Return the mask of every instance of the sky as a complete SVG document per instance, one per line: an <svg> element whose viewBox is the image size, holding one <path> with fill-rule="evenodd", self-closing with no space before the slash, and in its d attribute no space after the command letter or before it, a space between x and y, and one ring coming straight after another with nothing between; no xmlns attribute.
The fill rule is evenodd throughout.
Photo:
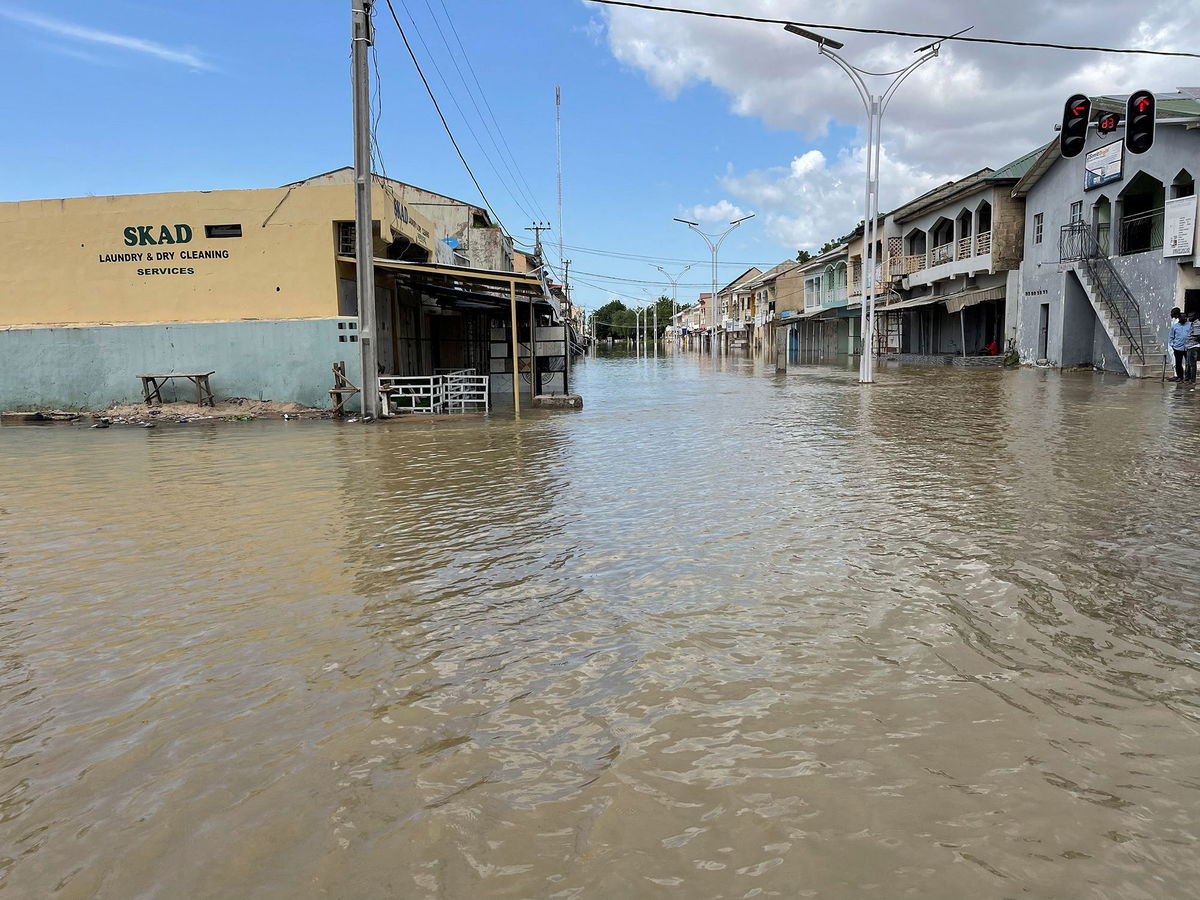
<svg viewBox="0 0 1200 900"><path fill-rule="evenodd" d="M711 281L711 256L702 239L672 218L692 218L718 234L735 217L755 213L721 245L719 281L730 281L752 264L764 269L849 232L863 217L865 112L848 78L813 45L774 26L611 7L581 0L449 3L445 0L391 0L415 54L490 207L515 240L530 244L535 221L552 224L544 238L556 270L561 255L571 261L573 299L592 310L615 298L630 305L672 290L657 266L678 277L678 300L692 301ZM7 85L0 200L276 186L352 163L349 0L100 0L0 0L0 67ZM893 207L939 184L987 166L998 167L1053 138L1064 100L1072 93L1116 94L1200 84L1200 61L949 43L900 87L884 118L881 208ZM650 0L657 4L825 24L949 34L971 25L973 36L1193 52L1200 25L1200 0L1132 0L899 3L892 0ZM445 131L384 0L377 0L375 59L378 149L386 175L474 203L485 203ZM827 32L846 43L841 55L865 69L885 72L907 64L924 39ZM562 88L563 225L559 231L555 127L555 86Z"/></svg>

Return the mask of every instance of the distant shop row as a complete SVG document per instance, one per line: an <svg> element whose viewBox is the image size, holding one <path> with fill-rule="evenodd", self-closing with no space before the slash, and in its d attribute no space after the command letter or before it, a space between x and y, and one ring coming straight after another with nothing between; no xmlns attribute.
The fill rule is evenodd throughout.
<svg viewBox="0 0 1200 900"><path fill-rule="evenodd" d="M1104 135L1091 128L1083 154L1063 159L1057 139L997 169L985 168L913 199L880 217L875 251L876 323L874 353L903 362L986 366L1008 361L1058 367L1088 366L1138 377L1160 375L1171 307L1200 312L1200 248L1197 241L1195 179L1200 172L1200 103L1180 94L1158 94L1157 138L1148 153L1126 153L1119 133ZM786 261L764 272L754 267L677 315L672 326L690 346L702 347L776 346L782 341L795 356L819 359L858 354L862 348L860 314L866 289L862 224L834 248L804 262ZM1125 109L1123 95L1093 98L1093 118Z"/></svg>

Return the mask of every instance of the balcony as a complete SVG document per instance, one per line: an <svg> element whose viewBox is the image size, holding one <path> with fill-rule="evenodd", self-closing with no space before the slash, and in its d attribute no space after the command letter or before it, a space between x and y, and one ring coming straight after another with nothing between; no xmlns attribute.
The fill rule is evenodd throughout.
<svg viewBox="0 0 1200 900"><path fill-rule="evenodd" d="M841 287L823 292L821 306L826 309L848 306L848 296L845 288Z"/></svg>
<svg viewBox="0 0 1200 900"><path fill-rule="evenodd" d="M992 250L991 232L987 231L972 237L965 237L955 242L949 242L935 247L924 253L890 257L887 261L886 277L892 279L918 272L955 261L989 255Z"/></svg>

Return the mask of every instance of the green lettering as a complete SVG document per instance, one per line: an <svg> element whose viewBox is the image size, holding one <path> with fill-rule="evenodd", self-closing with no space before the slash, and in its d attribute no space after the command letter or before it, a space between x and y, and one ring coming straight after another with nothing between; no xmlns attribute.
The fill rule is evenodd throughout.
<svg viewBox="0 0 1200 900"><path fill-rule="evenodd" d="M137 229L132 226L125 228L123 232L124 236L124 244L127 246L135 246L138 242L138 236Z"/></svg>
<svg viewBox="0 0 1200 900"><path fill-rule="evenodd" d="M138 244L143 246L148 244L153 245L157 244L157 242L150 233L151 226L144 226L137 226L138 240Z"/></svg>
<svg viewBox="0 0 1200 900"><path fill-rule="evenodd" d="M162 225L159 234L158 243L163 244L174 244L175 241L170 230L166 225Z"/></svg>
<svg viewBox="0 0 1200 900"><path fill-rule="evenodd" d="M193 236L193 232L189 225L183 224L175 224L175 234L176 242L181 244L190 242Z"/></svg>

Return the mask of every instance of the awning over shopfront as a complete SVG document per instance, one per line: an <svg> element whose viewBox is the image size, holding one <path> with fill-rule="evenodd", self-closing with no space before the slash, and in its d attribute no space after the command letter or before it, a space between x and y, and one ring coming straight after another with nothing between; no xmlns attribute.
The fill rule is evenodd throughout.
<svg viewBox="0 0 1200 900"><path fill-rule="evenodd" d="M923 297L889 304L885 306L877 306L876 311L877 314L887 313L931 305L946 299L941 296L927 296Z"/></svg>
<svg viewBox="0 0 1200 900"><path fill-rule="evenodd" d="M930 295L877 307L877 313L885 313L910 309L941 303L945 305L946 311L952 314L960 312L964 308L986 301L1005 299L1006 289L1003 285L989 288L968 290L946 295Z"/></svg>
<svg viewBox="0 0 1200 900"><path fill-rule="evenodd" d="M376 257L374 261L376 271L385 271L395 275L414 290L426 294L448 309L501 311L506 310L514 298L519 301L550 308L556 320L561 318L561 311L555 298L547 292L539 279L526 274L460 267L412 263ZM355 262L354 257L339 256L337 261L350 264Z"/></svg>
<svg viewBox="0 0 1200 900"><path fill-rule="evenodd" d="M1006 299L1006 289L1003 285L989 288L958 292L943 298L948 313L956 313L967 307L986 301Z"/></svg>

